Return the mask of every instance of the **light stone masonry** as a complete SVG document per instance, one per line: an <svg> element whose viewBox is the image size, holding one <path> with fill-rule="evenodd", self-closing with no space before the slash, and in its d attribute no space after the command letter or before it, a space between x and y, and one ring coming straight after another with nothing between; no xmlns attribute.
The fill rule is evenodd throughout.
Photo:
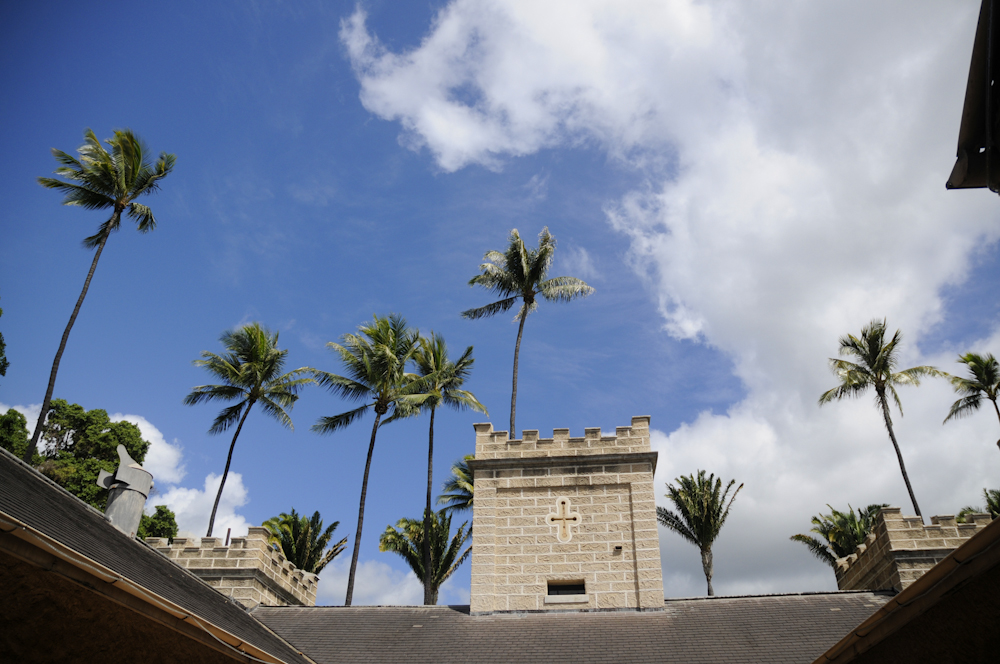
<svg viewBox="0 0 1000 664"><path fill-rule="evenodd" d="M246 537L233 537L229 546L221 546L217 538L174 538L171 545L166 538L149 537L144 542L177 564L187 569L223 594L250 608L260 605L275 606L315 606L319 576L297 568L269 543L269 531L261 527L251 527Z"/></svg>
<svg viewBox="0 0 1000 664"><path fill-rule="evenodd" d="M837 560L835 571L839 590L889 590L902 591L971 537L989 524L991 519L989 514L972 514L970 523L957 523L954 516L932 516L930 525L924 525L921 518L916 516L902 516L900 508L882 508L865 543L860 545L853 554Z"/></svg>
<svg viewBox="0 0 1000 664"><path fill-rule="evenodd" d="M568 429L555 429L552 438L539 438L537 430L524 430L521 439L508 440L506 431L493 431L491 424L476 424L476 458L469 463L474 479L471 613L478 614L499 612L598 609L663 610L663 593L653 480L657 455L649 446L649 417L634 417L630 426L617 428L614 436L602 436L599 428L586 428L584 437L570 437ZM549 594L549 584L584 584L584 594Z"/></svg>

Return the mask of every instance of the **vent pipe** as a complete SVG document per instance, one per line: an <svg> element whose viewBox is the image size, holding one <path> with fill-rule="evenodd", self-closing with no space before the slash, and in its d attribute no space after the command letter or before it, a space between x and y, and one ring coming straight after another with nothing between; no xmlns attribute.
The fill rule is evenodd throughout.
<svg viewBox="0 0 1000 664"><path fill-rule="evenodd" d="M109 492L105 514L107 520L118 529L130 537L135 537L143 512L144 504L153 485L153 476L129 456L124 446L119 444L117 450L120 460L120 464L113 475L101 469L97 482L98 486L107 488Z"/></svg>

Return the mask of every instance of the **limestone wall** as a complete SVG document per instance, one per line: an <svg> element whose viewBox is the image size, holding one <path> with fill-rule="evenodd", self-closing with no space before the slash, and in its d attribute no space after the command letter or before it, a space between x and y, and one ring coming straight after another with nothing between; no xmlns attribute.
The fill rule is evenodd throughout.
<svg viewBox="0 0 1000 664"><path fill-rule="evenodd" d="M903 590L990 522L990 516L985 514L971 515L972 523L958 524L953 516L931 516L931 525L924 525L919 516L902 516L900 508L884 508L880 512L866 541L852 554L837 561L836 574L839 590Z"/></svg>
<svg viewBox="0 0 1000 664"><path fill-rule="evenodd" d="M599 429L587 429L584 438L571 438L566 429L555 429L552 439L537 439L537 432L525 431L523 440L506 441L506 432L493 432L490 425L476 425L477 456L471 464L475 485L471 607L473 613L594 609L663 609L663 590L653 482L656 454L649 449L649 417L636 417L630 427L619 427L615 437L602 437ZM584 596L549 596L549 582L584 582L586 591ZM562 509L575 517L568 541L561 539L558 522L548 520ZM567 500L565 509L558 506L561 499Z"/></svg>
<svg viewBox="0 0 1000 664"><path fill-rule="evenodd" d="M222 546L218 538L176 538L169 545L166 538L146 538L146 543L179 565L187 569L225 595L236 599L249 608L259 605L278 606L296 605L315 606L318 576L298 569L268 543L268 531L261 527L251 527L246 537L233 537L229 546Z"/></svg>

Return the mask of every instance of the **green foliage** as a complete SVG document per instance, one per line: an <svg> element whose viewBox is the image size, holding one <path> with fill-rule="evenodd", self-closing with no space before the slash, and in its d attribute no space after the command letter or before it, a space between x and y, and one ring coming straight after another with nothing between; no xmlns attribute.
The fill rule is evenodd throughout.
<svg viewBox="0 0 1000 664"><path fill-rule="evenodd" d="M713 573L712 546L722 528L738 492L744 487L741 483L726 502L729 492L736 480L730 480L723 491L721 478L715 479L713 473L706 478L704 470L698 470L696 475L676 477L677 486L668 483L666 496L674 505L676 512L657 506L657 518L660 524L677 533L700 549L709 595L714 595L711 581Z"/></svg>
<svg viewBox="0 0 1000 664"><path fill-rule="evenodd" d="M972 514L989 514L993 520L1000 518L1000 490L983 488L983 495L985 503L985 507L971 506L967 506L961 509L956 520L960 523L965 523L969 522L968 516Z"/></svg>
<svg viewBox="0 0 1000 664"><path fill-rule="evenodd" d="M206 537L212 535L216 513L228 473L236 441L246 418L254 404L259 404L263 412L291 430L294 426L285 408L291 409L298 398L297 392L303 386L314 382L312 378L301 376L312 371L308 366L282 373L288 351L277 348L278 332L273 333L259 323L255 322L240 328L223 333L220 339L227 352L222 356L203 350L201 360L195 360L193 365L203 367L222 383L196 386L184 399L184 404L191 405L214 401L238 401L233 405L223 408L208 432L216 435L239 423L232 439L222 479L213 507Z"/></svg>
<svg viewBox="0 0 1000 664"><path fill-rule="evenodd" d="M65 180L41 177L37 181L44 187L58 190L66 194L62 204L92 209L113 209L113 216L102 224L97 233L84 240L84 247L94 248L99 245L103 236L119 229L121 212L125 212L135 221L140 232L147 232L155 229L156 221L149 207L134 202L137 197L158 191L160 181L170 173L176 162L175 155L162 152L154 165L149 163L149 150L145 143L129 129L116 130L113 137L105 141L110 148L110 152L103 147L92 130L87 129L84 136L84 144L78 149L79 159L53 148L52 154L60 165L54 173Z"/></svg>
<svg viewBox="0 0 1000 664"><path fill-rule="evenodd" d="M438 497L437 503L444 506L441 511L450 515L456 512L472 510L474 501L474 486L472 473L468 466L468 461L475 458L475 454L470 454L455 462L451 469L451 477L443 484L443 494Z"/></svg>
<svg viewBox="0 0 1000 664"><path fill-rule="evenodd" d="M286 559L300 569L316 574L320 573L326 565L344 550L348 538L345 537L328 548L331 538L340 522L334 522L324 530L321 515L317 510L310 519L299 515L293 508L290 513L283 513L264 522L263 526L271 532L270 542L281 549Z"/></svg>
<svg viewBox="0 0 1000 664"><path fill-rule="evenodd" d="M471 392L461 389L466 379L468 379L474 362L472 346L467 347L463 354L455 361L450 360L446 344L442 335L432 332L430 337L420 337L419 346L413 358L421 377L425 377L424 389L428 395L421 407L432 410L442 405L458 410L469 409L489 415L488 411Z"/></svg>
<svg viewBox="0 0 1000 664"><path fill-rule="evenodd" d="M431 604L436 604L440 587L470 555L471 547L460 553L471 534L471 529L466 529L467 523L461 525L454 536L450 538L452 516L442 511L430 514L430 528L431 572L429 576L431 585ZM424 518L417 519L401 518L394 527L389 525L380 538L379 551L397 553L405 560L419 579L424 579L425 575L421 550L424 537Z"/></svg>
<svg viewBox="0 0 1000 664"><path fill-rule="evenodd" d="M177 536L178 530L174 512L163 505L157 505L153 515L148 515L144 513L141 518L137 531L137 537L143 539L150 537L156 537L167 538L168 542L172 542L173 538Z"/></svg>
<svg viewBox="0 0 1000 664"><path fill-rule="evenodd" d="M5 353L6 345L2 333L0 333L0 376L5 376L9 366L9 362L6 357ZM3 309L0 307L0 318L3 314Z"/></svg>
<svg viewBox="0 0 1000 664"><path fill-rule="evenodd" d="M368 401L364 405L334 416L323 417L311 428L318 433L332 433L348 426L373 408L378 417L393 412L382 424L415 414L430 397L425 391L428 381L406 371L406 367L419 348L419 334L408 326L406 320L398 314L391 314L387 317L374 316L373 322L359 326L359 334L343 334L340 345L334 342L326 343L339 357L346 371L346 377L322 371L314 371L316 382L347 401L359 402Z"/></svg>
<svg viewBox="0 0 1000 664"><path fill-rule="evenodd" d="M864 543L873 525L877 513L889 504L872 504L863 509L858 509L856 514L850 505L845 513L828 506L832 512L827 515L821 514L812 518L813 527L810 531L819 534L823 539L802 534L793 535L789 539L802 543L818 558L835 568L837 559L845 557L853 553L860 544Z"/></svg>
<svg viewBox="0 0 1000 664"><path fill-rule="evenodd" d="M11 408L4 415L0 416L0 447L10 452L19 458L23 457L28 447L28 438L27 420L23 414ZM32 465L37 465L41 462L42 458L36 454Z"/></svg>
<svg viewBox="0 0 1000 664"><path fill-rule="evenodd" d="M62 399L53 399L51 405L45 431L42 435L41 460L39 471L84 501L103 511L106 505L108 491L95 483L101 469L114 473L119 461L117 447L120 443L135 461L141 464L151 444L144 440L137 426L128 422L112 423L103 409L86 410L78 404L70 404Z"/></svg>
<svg viewBox="0 0 1000 664"><path fill-rule="evenodd" d="M966 365L969 372L969 378L948 376L956 393L963 396L953 403L944 422L954 418L964 417L979 409L982 404L984 398L992 402L1000 419L1000 410L997 406L997 398L1000 391L1000 364L991 353L984 356L971 352L959 357L958 362Z"/></svg>

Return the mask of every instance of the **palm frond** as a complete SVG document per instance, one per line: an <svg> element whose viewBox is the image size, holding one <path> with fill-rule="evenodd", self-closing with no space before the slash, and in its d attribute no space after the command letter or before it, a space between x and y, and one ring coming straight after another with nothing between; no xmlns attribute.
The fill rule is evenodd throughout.
<svg viewBox="0 0 1000 664"><path fill-rule="evenodd" d="M315 425L311 426L312 431L322 434L329 434L348 426L361 417L372 407L372 404L366 404L355 409L333 416L325 416L320 418Z"/></svg>
<svg viewBox="0 0 1000 664"><path fill-rule="evenodd" d="M519 298L515 296L504 299L481 307L469 309L461 312L461 316L467 319L474 320L493 316L507 311L515 305Z"/></svg>

